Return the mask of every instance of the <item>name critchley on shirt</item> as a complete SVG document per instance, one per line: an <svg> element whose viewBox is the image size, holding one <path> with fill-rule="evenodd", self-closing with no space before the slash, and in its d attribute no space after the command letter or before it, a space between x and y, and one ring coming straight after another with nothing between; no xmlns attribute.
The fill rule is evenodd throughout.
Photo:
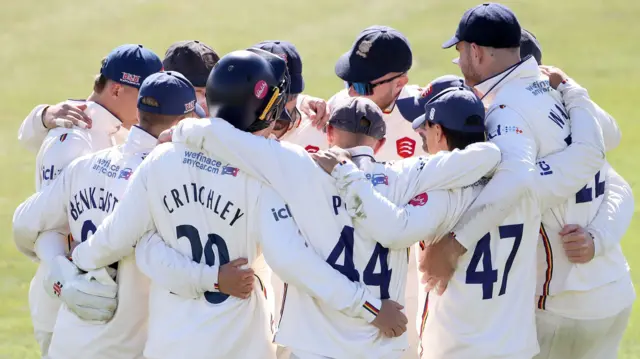
<svg viewBox="0 0 640 359"><path fill-rule="evenodd" d="M199 205L208 209L225 221L228 221L230 226L233 226L244 214L243 210L236 207L232 201L224 199L222 195L211 189L192 182L173 189L163 196L163 203L166 209L170 214L182 208L189 207L188 205Z"/></svg>

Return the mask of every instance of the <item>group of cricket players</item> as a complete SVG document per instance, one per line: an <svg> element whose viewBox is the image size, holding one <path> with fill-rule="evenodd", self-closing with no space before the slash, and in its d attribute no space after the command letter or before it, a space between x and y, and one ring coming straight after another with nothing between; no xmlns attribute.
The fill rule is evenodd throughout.
<svg viewBox="0 0 640 359"><path fill-rule="evenodd" d="M589 98L588 92L558 68L542 65L540 44L506 6L487 2L464 12L454 36L442 48L456 47L462 77L447 74L422 87L408 84L413 52L405 36L389 26L372 26L361 31L350 49L336 61L335 71L346 87L327 101L305 94L301 58L294 45L285 41L266 41L221 57L201 41L180 41L170 46L163 60L142 45L121 45L105 56L88 98L35 107L20 126L19 141L36 153L36 192L17 207L13 220L14 241L19 251L39 264L29 289L29 305L36 339L46 359L368 358L494 359L615 359L636 297L620 242L631 221L635 205L629 184L607 163L606 152L618 146L621 134L615 120Z"/></svg>

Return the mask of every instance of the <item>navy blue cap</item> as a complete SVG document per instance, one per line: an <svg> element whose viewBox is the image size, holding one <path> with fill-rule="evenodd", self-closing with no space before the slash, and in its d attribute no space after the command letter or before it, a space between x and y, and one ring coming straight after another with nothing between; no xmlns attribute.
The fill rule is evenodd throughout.
<svg viewBox="0 0 640 359"><path fill-rule="evenodd" d="M153 52L145 48L141 45L127 44L116 48L109 53L103 62L100 73L108 79L122 84L134 87L139 89L141 85L148 76L163 70L163 64L159 57Z"/></svg>
<svg viewBox="0 0 640 359"><path fill-rule="evenodd" d="M541 47L536 37L532 33L527 30L523 28L522 30L520 44L520 57L523 59L530 55L532 55L537 61L538 65L542 65L542 52Z"/></svg>
<svg viewBox="0 0 640 359"><path fill-rule="evenodd" d="M377 25L367 28L361 32L350 50L339 58L335 66L335 72L338 77L345 81L353 83L368 83L387 74L395 72L403 73L408 71L412 65L412 52L408 39L400 32L390 27Z"/></svg>
<svg viewBox="0 0 640 359"><path fill-rule="evenodd" d="M299 94L303 92L305 85L302 73L302 62L301 57L295 46L290 42L278 40L267 40L253 46L277 55L282 58L283 58L287 65L287 69L289 74L291 83L289 89L289 94Z"/></svg>
<svg viewBox="0 0 640 359"><path fill-rule="evenodd" d="M418 117L424 114L425 105L432 99L441 92L452 87L465 87L464 80L462 77L451 75L444 75L433 80L418 94L412 97L400 98L396 101L396 105L402 116L407 120L411 122Z"/></svg>
<svg viewBox="0 0 640 359"><path fill-rule="evenodd" d="M412 128L416 129L427 121L434 124L438 124L445 128L456 131L470 133L477 133L485 131L485 109L483 103L473 92L466 88L460 87L446 89L434 97L430 102L425 105L425 113L413 121Z"/></svg>
<svg viewBox="0 0 640 359"><path fill-rule="evenodd" d="M372 100L362 97L350 97L339 100L333 107L328 124L334 127L351 133L362 134L378 139L382 139L386 133L386 124L384 120L382 110Z"/></svg>
<svg viewBox="0 0 640 359"><path fill-rule="evenodd" d="M488 47L499 48L514 48L520 46L521 29L520 25L514 13L504 5L495 3L484 3L466 11L463 15L454 36L442 45L443 48L448 48L453 46L462 41Z"/></svg>
<svg viewBox="0 0 640 359"><path fill-rule="evenodd" d="M142 111L156 114L176 116L187 114L194 111L200 117L206 117L203 109L197 103L194 86L183 75L178 72L172 71L154 73L146 78L140 88L137 104L138 109Z"/></svg>
<svg viewBox="0 0 640 359"><path fill-rule="evenodd" d="M165 71L176 71L182 74L196 87L205 87L208 76L214 66L220 59L217 53L209 46L197 40L189 40L175 42L167 49L163 63Z"/></svg>

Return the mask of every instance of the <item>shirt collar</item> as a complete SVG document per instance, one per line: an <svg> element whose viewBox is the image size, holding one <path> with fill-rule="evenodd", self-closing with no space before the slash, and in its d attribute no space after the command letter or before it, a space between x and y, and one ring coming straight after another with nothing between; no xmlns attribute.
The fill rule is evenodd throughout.
<svg viewBox="0 0 640 359"><path fill-rule="evenodd" d="M537 62L533 56L529 55L516 64L493 76L474 86L475 90L479 93L479 95L485 103L491 103L496 94L502 86L514 79L531 76L537 76L540 72Z"/></svg>
<svg viewBox="0 0 640 359"><path fill-rule="evenodd" d="M357 146L352 148L346 149L352 157L352 161L360 168L366 167L367 164L376 162L374 156L374 152L372 148L368 146Z"/></svg>
<svg viewBox="0 0 640 359"><path fill-rule="evenodd" d="M122 122L114 115L101 105L95 102L87 101L85 113L92 119L92 126L90 130L92 132L102 134L112 135L122 129Z"/></svg>
<svg viewBox="0 0 640 359"><path fill-rule="evenodd" d="M123 151L128 153L149 152L157 145L157 138L151 135L150 133L136 125L137 126L132 126L124 145Z"/></svg>

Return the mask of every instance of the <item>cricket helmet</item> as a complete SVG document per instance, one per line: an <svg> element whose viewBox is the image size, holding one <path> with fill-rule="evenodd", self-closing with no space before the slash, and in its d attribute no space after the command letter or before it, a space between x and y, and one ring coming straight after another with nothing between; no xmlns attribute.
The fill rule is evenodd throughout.
<svg viewBox="0 0 640 359"><path fill-rule="evenodd" d="M266 128L275 120L279 119L285 107L289 80L286 63L283 59L269 52L259 49L251 48L246 50L234 51L222 57L214 67L209 75L206 85L206 98L210 116L221 118L240 130L248 132L255 132Z"/></svg>

